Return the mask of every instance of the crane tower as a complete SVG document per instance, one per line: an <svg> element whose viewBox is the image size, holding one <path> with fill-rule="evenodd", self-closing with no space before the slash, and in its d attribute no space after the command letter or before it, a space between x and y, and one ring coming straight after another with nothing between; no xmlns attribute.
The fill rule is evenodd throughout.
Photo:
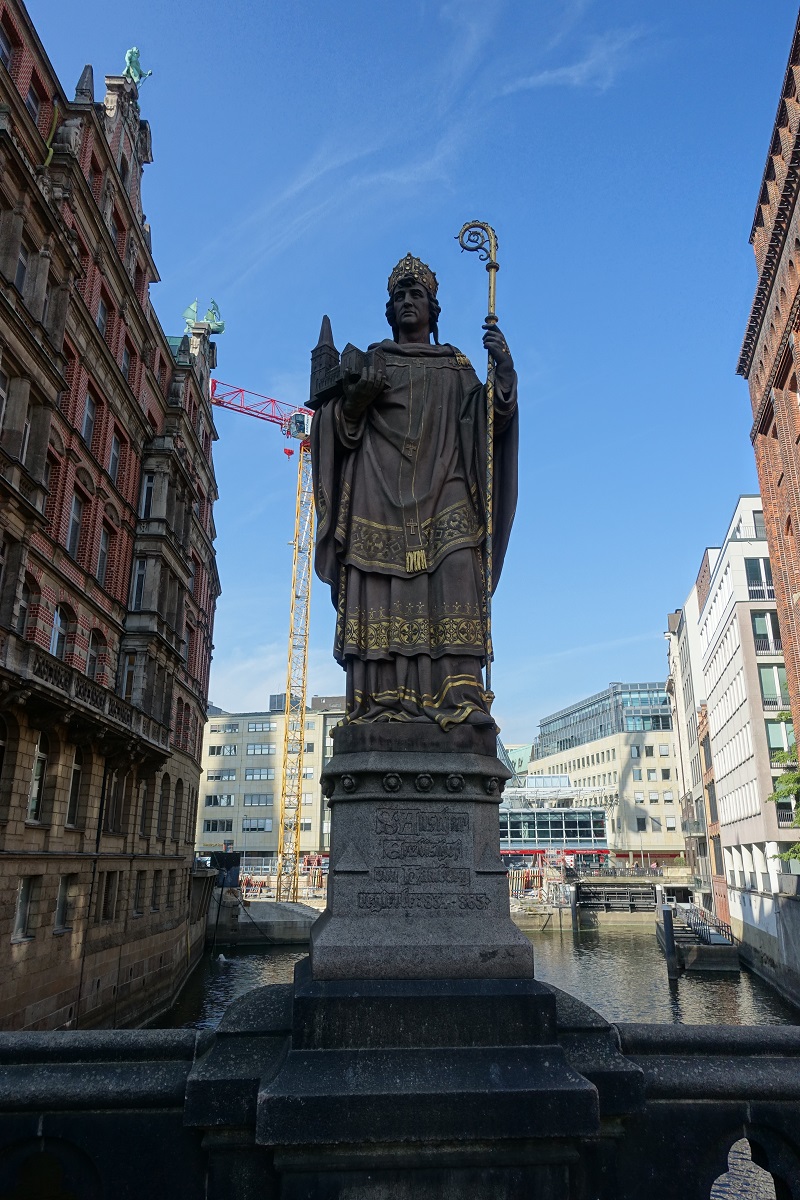
<svg viewBox="0 0 800 1200"><path fill-rule="evenodd" d="M298 462L285 708L284 750L278 830L278 865L276 898L297 901L298 897L307 672L312 553L314 537L314 513L310 445L311 411L288 404L211 379L211 404L243 413L279 426L285 437L299 441ZM284 452L291 457L295 451L287 448Z"/></svg>

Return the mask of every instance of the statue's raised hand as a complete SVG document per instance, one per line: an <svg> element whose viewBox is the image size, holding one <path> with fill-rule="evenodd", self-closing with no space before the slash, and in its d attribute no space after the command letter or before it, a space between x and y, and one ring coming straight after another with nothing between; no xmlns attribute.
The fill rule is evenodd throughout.
<svg viewBox="0 0 800 1200"><path fill-rule="evenodd" d="M504 390L508 390L513 386L514 372L514 362L504 335L498 326L486 323L482 326L485 331L483 338L483 344L495 363L495 378L499 387Z"/></svg>
<svg viewBox="0 0 800 1200"><path fill-rule="evenodd" d="M353 382L345 382L344 387L344 410L346 415L353 420L359 418L381 393L385 390L387 383L385 375L374 363L362 370L360 377Z"/></svg>

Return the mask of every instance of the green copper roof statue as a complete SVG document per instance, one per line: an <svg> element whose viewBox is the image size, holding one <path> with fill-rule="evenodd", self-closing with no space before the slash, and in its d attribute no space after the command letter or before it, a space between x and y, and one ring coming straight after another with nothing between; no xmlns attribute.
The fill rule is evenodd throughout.
<svg viewBox="0 0 800 1200"><path fill-rule="evenodd" d="M152 75L152 71L143 71L140 64L139 51L138 47L133 47L126 52L125 59L125 68L123 72L123 77L128 79L138 86L146 79Z"/></svg>

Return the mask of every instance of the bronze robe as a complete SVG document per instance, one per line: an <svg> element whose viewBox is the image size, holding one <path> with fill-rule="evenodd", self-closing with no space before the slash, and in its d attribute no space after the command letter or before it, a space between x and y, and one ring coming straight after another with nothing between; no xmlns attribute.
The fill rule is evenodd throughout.
<svg viewBox="0 0 800 1200"><path fill-rule="evenodd" d="M329 401L314 414L311 437L316 509L319 521L315 561L316 573L329 584L337 613L334 654L347 672L347 721L434 720L446 729L460 722L492 724L481 672L487 654L483 559L485 535L486 393L467 358L450 345L400 345L388 340L379 344L385 355L388 387L356 422L344 415L342 399ZM518 426L516 382L508 396L496 391L493 585L499 578L516 505Z"/></svg>

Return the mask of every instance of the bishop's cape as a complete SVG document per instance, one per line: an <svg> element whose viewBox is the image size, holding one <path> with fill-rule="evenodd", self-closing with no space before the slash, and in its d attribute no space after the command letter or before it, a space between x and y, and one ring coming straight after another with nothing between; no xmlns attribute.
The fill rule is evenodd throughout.
<svg viewBox="0 0 800 1200"><path fill-rule="evenodd" d="M387 340L369 348L382 350L386 364L387 388L356 421L346 415L342 398L331 400L315 413L311 433L315 499L319 522L315 562L317 575L329 584L337 614L334 653L347 672L347 721L436 720L444 730L460 722L492 724L481 675L487 643L484 574L487 436L486 393L467 358L451 345L400 344ZM499 579L516 506L518 432L516 379L510 393L495 392L494 467L493 586Z"/></svg>

